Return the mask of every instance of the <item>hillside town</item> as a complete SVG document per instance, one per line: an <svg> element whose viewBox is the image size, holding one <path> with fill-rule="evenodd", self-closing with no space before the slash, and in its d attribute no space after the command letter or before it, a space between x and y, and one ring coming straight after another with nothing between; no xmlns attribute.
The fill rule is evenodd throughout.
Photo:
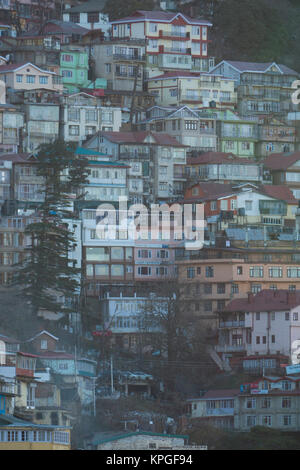
<svg viewBox="0 0 300 470"><path fill-rule="evenodd" d="M159 450L209 450L212 446L207 433L210 428L229 435L256 432L300 433L300 114L298 94L300 72L283 63L238 61L233 57L214 57L211 53L212 17L193 16L193 9L178 8L189 2L156 1L154 10L134 10L126 16L111 19L106 10L106 0L44 0L0 0L0 450Z"/></svg>

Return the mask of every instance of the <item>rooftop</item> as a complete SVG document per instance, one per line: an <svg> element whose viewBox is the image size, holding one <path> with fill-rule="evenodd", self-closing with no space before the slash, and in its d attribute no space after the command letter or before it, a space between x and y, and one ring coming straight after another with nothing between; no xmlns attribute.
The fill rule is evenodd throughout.
<svg viewBox="0 0 300 470"><path fill-rule="evenodd" d="M221 312L229 313L242 312L264 312L289 310L294 307L300 305L300 291L293 292L288 290L277 290L265 289L256 294L249 294L247 298L235 299L228 303L226 307Z"/></svg>
<svg viewBox="0 0 300 470"><path fill-rule="evenodd" d="M209 21L193 18L190 17L182 13L174 12L175 13L163 11L152 11L138 10L130 16L116 20L111 22L111 24L116 24L125 22L142 21L155 21L167 23L172 23L175 19L180 18L186 23L189 24L202 25L213 26Z"/></svg>

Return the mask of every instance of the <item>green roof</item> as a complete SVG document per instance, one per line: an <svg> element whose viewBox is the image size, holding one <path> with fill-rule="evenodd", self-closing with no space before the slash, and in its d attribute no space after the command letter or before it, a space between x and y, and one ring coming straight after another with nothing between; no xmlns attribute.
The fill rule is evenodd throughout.
<svg viewBox="0 0 300 470"><path fill-rule="evenodd" d="M77 147L76 151L75 152L76 154L83 155L91 156L92 155L107 156L106 154L93 150L81 147Z"/></svg>

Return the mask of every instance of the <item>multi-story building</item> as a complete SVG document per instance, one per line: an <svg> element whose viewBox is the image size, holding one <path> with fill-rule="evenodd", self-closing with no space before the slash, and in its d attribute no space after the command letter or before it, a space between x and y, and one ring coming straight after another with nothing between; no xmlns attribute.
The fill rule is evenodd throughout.
<svg viewBox="0 0 300 470"><path fill-rule="evenodd" d="M297 208L297 201L290 190L284 186L262 185L255 185L250 183L238 184L237 185L201 182L193 185L185 191L185 196L184 203L204 203L204 214L206 218L208 230L208 234L211 235L219 230L239 228L247 227L248 230L251 226L264 230L268 234L279 232L283 233L291 230L295 230L296 226L295 216Z"/></svg>
<svg viewBox="0 0 300 470"><path fill-rule="evenodd" d="M267 169L271 176L272 183L276 185L277 184L286 185L293 193L295 198L298 199L300 198L300 153L296 151L297 152L289 152L269 155L264 161L264 167Z"/></svg>
<svg viewBox="0 0 300 470"><path fill-rule="evenodd" d="M66 141L71 141L82 142L99 131L109 131L118 132L121 126L121 109L113 106L102 106L100 98L91 94L83 92L64 96L60 110L61 114L60 131L60 136Z"/></svg>
<svg viewBox="0 0 300 470"><path fill-rule="evenodd" d="M62 45L66 45L78 43L82 40L85 35L90 31L89 29L76 24L76 23L53 19L45 22L41 27L40 35L41 34L58 38L61 44Z"/></svg>
<svg viewBox="0 0 300 470"><path fill-rule="evenodd" d="M0 211L5 201L11 199L11 191L12 171L12 162L10 161L0 160Z"/></svg>
<svg viewBox="0 0 300 470"><path fill-rule="evenodd" d="M100 314L102 318L104 329L110 331L112 336L112 342L122 349L137 352L142 346L146 345L142 343L141 336L145 333L149 333L157 331L157 327L149 328L144 327L146 313L153 315L156 310L157 312L165 300L163 298L151 295L145 296L140 295L135 292L131 296L123 295L121 290L120 296L116 297L108 292L103 295L100 299Z"/></svg>
<svg viewBox="0 0 300 470"><path fill-rule="evenodd" d="M0 285L7 285L11 283L13 276L17 269L17 265L25 259L25 252L26 248L29 244L29 239L25 236L24 231L27 224L35 222L37 220L33 217L17 216L15 217L3 217L0 226Z"/></svg>
<svg viewBox="0 0 300 470"><path fill-rule="evenodd" d="M62 92L63 89L60 76L53 72L48 70L44 70L29 62L28 63L1 65L0 68L0 79L4 81L7 87L16 90L33 90L41 88L53 91Z"/></svg>
<svg viewBox="0 0 300 470"><path fill-rule="evenodd" d="M108 88L112 90L143 91L144 87L145 46L145 40L123 39L116 39L97 44L93 44L92 49L92 53L95 63L95 73L98 78L100 76L106 79Z"/></svg>
<svg viewBox="0 0 300 470"><path fill-rule="evenodd" d="M157 74L158 70L181 70L208 71L212 68L214 61L208 57L208 30L212 25L210 22L189 17L181 13L175 13L159 11L145 11L139 10L128 17L119 19L111 22L113 39L119 38L140 39L147 40L146 52L146 74L150 77Z"/></svg>
<svg viewBox="0 0 300 470"><path fill-rule="evenodd" d="M182 194L183 188L183 183L182 172L176 171L180 167L184 167L186 160L186 146L180 143L173 137L167 134L163 134L140 131L138 132L99 132L85 143L85 147L106 153L112 156L114 160L120 160L129 165L138 163L143 169L143 192L134 196L144 195L144 201L164 201L175 195ZM136 169L140 171L140 167Z"/></svg>
<svg viewBox="0 0 300 470"><path fill-rule="evenodd" d="M222 390L210 390L204 393L201 397L186 399L187 415L192 420L198 420L203 423L206 423L215 427L228 430L233 430L235 426L234 419L240 392L240 389L228 389Z"/></svg>
<svg viewBox="0 0 300 470"><path fill-rule="evenodd" d="M62 46L60 53L60 75L62 78L62 82L64 89L70 93L74 93L78 91L81 87L85 87L88 83L88 75L89 65L88 54L84 47L78 46L71 45L67 46Z"/></svg>
<svg viewBox="0 0 300 470"><path fill-rule="evenodd" d="M299 380L299 376L288 375L274 376L263 375L256 381L241 385L239 389L209 390L202 397L191 398L186 401L187 411L187 415L191 422L196 420L202 422L209 423L215 427L242 432L249 432L254 426L261 426L282 431L291 432L299 431L300 427L299 400L300 402Z"/></svg>
<svg viewBox="0 0 300 470"><path fill-rule="evenodd" d="M239 157L248 158L254 158L256 155L255 151L258 138L258 122L246 118L242 119L238 117L234 116L234 119L227 118L217 121L217 133L219 141L219 151L227 153L231 152Z"/></svg>
<svg viewBox="0 0 300 470"><path fill-rule="evenodd" d="M0 50L2 54L9 57L10 61L18 64L30 62L35 64L39 68L48 70L54 72L59 76L60 40L54 36L42 35L30 35L26 34L26 35L17 36L16 38L6 38L6 40L0 44Z"/></svg>
<svg viewBox="0 0 300 470"><path fill-rule="evenodd" d="M171 107L167 108L159 106L155 106L147 110L147 119L138 123L138 128L144 130L157 133L161 132L166 133L176 138L178 142L189 147L188 151L217 151L217 139L216 122L215 118L211 116L204 118L198 114L198 110L185 106L175 109Z"/></svg>
<svg viewBox="0 0 300 470"><path fill-rule="evenodd" d="M70 450L71 446L70 437L70 428L63 426L56 426L36 424L30 422L30 421L23 420L7 414L0 417L0 450Z"/></svg>
<svg viewBox="0 0 300 470"><path fill-rule="evenodd" d="M236 80L238 95L238 109L242 116L251 115L267 115L271 113L284 116L289 110L293 110L291 95L293 91L292 83L299 78L299 73L281 64L271 63L258 63L231 61L223 60L210 71L214 74L217 73L226 78L232 78Z"/></svg>
<svg viewBox="0 0 300 470"><path fill-rule="evenodd" d="M198 252L194 251L190 252L178 249L175 260L178 267L178 278L182 288L182 295L187 304L187 309L199 319L206 328L217 331L217 319L216 312L222 310L232 299L246 297L248 292L257 293L264 289L281 289L293 291L299 289L300 285L297 277L299 258L297 251L298 242L292 242L295 235L291 235L290 240L273 240L267 237L260 239L253 237L250 231L248 240L234 240L225 235L221 247L219 237L216 237L215 246L207 247ZM237 344L228 352L241 351L241 347Z"/></svg>
<svg viewBox="0 0 300 470"><path fill-rule="evenodd" d="M289 152L293 152L296 150L297 138L297 134L295 126L288 124L273 117L268 117L261 120L258 127L258 135L259 139L256 146L256 155L263 158L268 156L273 153Z"/></svg>
<svg viewBox="0 0 300 470"><path fill-rule="evenodd" d="M188 181L196 183L200 181L207 181L223 183L240 183L253 182L258 183L262 181L262 164L257 163L252 160L242 159L231 153L213 152L208 152L206 153L200 153L192 157L187 157L186 174Z"/></svg>
<svg viewBox="0 0 300 470"><path fill-rule="evenodd" d="M85 3L68 8L63 11L62 18L64 22L69 22L74 23L82 27L87 29L94 30L100 29L107 34L110 28L109 18L107 14L103 13L103 11L105 4L105 0L90 0Z"/></svg>
<svg viewBox="0 0 300 470"><path fill-rule="evenodd" d="M243 348L245 355L250 355L281 354L287 356L291 362L294 349L293 342L300 339L299 332L299 311L300 298L297 291L268 289L260 291L255 295L251 292L247 298L235 299L228 303L224 309L219 309L219 328L218 351L225 353L228 344L228 353L231 346L240 345L240 350ZM269 268L269 276L277 275L286 276L288 279L297 278L297 267L291 267L284 268L276 267Z"/></svg>
<svg viewBox="0 0 300 470"><path fill-rule="evenodd" d="M41 144L48 144L58 139L59 131L60 108L59 104L45 103L33 103L25 102L22 108L24 112L26 124L26 128L23 139L23 151L28 152L36 151Z"/></svg>
<svg viewBox="0 0 300 470"><path fill-rule="evenodd" d="M237 101L237 95L235 91L235 83L234 79L223 78L222 76L209 74L184 71L178 71L171 72L165 72L164 74L152 77L147 80L148 90L150 93L154 94L158 103L163 106L173 106L180 107L185 105L194 108L213 106L218 109L235 109Z"/></svg>

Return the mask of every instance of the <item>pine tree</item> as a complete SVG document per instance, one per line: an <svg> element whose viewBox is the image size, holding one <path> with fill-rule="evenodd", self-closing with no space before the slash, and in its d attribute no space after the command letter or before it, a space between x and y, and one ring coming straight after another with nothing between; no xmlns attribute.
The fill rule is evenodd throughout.
<svg viewBox="0 0 300 470"><path fill-rule="evenodd" d="M71 310L62 305L64 299L72 298L75 294L79 293L80 283L78 279L80 272L78 268L70 265L68 254L75 241L73 234L69 231L64 219L74 218L74 214L70 209L71 194L76 192L75 198L83 197L81 187L86 183L87 175L86 160L75 154L75 144L66 144L60 140L50 144L42 145L37 155L37 175L44 178L44 200L39 209L40 221L27 226L25 232L31 239L31 243L26 260L17 277L17 282L22 285L22 293L31 303L33 310L36 314L42 309L56 313L66 313Z"/></svg>

